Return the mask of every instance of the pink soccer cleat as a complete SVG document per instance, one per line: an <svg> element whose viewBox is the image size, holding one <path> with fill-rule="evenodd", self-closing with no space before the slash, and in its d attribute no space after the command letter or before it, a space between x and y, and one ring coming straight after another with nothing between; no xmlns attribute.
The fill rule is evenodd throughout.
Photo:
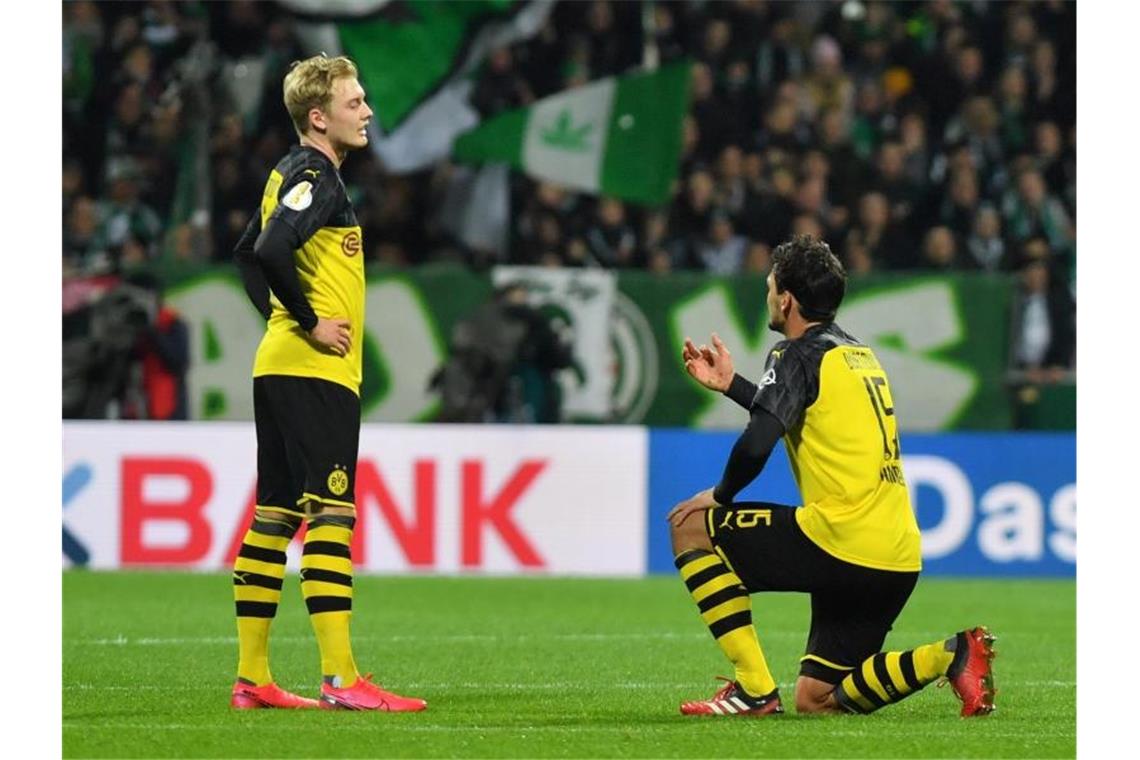
<svg viewBox="0 0 1140 760"><path fill-rule="evenodd" d="M371 682L372 674L356 678L356 682L350 687L336 688L327 683L321 685L320 708L327 709L370 710L393 712L418 712L426 709L427 705L426 701L421 699L401 696L385 690L378 685Z"/></svg>
<svg viewBox="0 0 1140 760"><path fill-rule="evenodd" d="M235 709L317 709L320 705L316 700L302 697L282 689L272 682L263 686L256 686L238 681L233 687L231 699L231 707Z"/></svg>

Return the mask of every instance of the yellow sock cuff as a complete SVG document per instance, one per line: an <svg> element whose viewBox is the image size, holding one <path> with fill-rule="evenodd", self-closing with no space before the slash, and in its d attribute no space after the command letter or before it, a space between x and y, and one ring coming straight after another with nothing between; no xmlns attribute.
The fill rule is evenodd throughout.
<svg viewBox="0 0 1140 760"><path fill-rule="evenodd" d="M914 651L913 659L915 672L919 680L925 683L929 683L946 674L954 656L954 652L946 649L945 641L940 641L917 647Z"/></svg>

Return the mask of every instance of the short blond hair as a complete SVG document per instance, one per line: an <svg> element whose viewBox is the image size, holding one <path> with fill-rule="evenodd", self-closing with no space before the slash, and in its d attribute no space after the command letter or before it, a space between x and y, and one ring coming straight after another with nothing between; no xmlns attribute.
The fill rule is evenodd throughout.
<svg viewBox="0 0 1140 760"><path fill-rule="evenodd" d="M358 76L357 66L348 58L344 56L329 58L323 53L301 61L293 62L289 71L284 80L284 103L299 135L305 135L310 127L308 115L311 109L316 108L327 111L331 103L334 83L339 79Z"/></svg>

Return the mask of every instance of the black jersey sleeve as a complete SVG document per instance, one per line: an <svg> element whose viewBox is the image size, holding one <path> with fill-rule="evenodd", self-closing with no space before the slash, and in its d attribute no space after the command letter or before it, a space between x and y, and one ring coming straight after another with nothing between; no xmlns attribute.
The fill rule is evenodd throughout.
<svg viewBox="0 0 1140 760"><path fill-rule="evenodd" d="M318 318L301 287L294 261L294 251L297 247L294 230L280 219L271 216L255 242L255 253L268 284L281 303L304 331L309 332L318 324Z"/></svg>
<svg viewBox="0 0 1140 760"><path fill-rule="evenodd" d="M758 388L757 385L746 378L738 374L734 374L729 387L724 391L724 395L745 409L750 410Z"/></svg>
<svg viewBox="0 0 1140 760"><path fill-rule="evenodd" d="M726 505L731 504L736 495L757 477L762 470L776 444L785 431L783 424L773 415L762 409L753 409L748 425L733 447L720 481L713 491L713 497L718 504Z"/></svg>
<svg viewBox="0 0 1140 760"><path fill-rule="evenodd" d="M270 288L255 253L255 243L261 231L260 211L255 211L253 215L234 249L233 253L245 291L259 313L268 321L271 315Z"/></svg>
<svg viewBox="0 0 1140 760"><path fill-rule="evenodd" d="M267 228L272 221L279 221L290 228L295 236L293 248L299 248L322 227L326 226L343 199L340 183L329 168L306 167L297 170L284 180L278 194L278 203L266 224Z"/></svg>
<svg viewBox="0 0 1140 760"><path fill-rule="evenodd" d="M809 399L809 377L800 352L795 344L784 344L777 345L769 354L764 374L761 378L751 408L764 410L778 419L786 431L795 428L803 418Z"/></svg>

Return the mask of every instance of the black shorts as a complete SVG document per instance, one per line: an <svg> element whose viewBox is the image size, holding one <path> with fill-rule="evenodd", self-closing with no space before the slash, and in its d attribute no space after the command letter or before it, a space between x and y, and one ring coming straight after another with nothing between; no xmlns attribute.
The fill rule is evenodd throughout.
<svg viewBox="0 0 1140 760"><path fill-rule="evenodd" d="M766 591L791 591L811 594L812 622L799 674L836 684L868 657L880 651L886 635L914 589L919 573L877 570L843 561L825 552L802 532L797 522L794 507L760 502L743 502L727 507L717 507L707 512L705 524L714 545L727 560L750 593Z"/></svg>
<svg viewBox="0 0 1140 760"><path fill-rule="evenodd" d="M361 415L359 397L341 384L315 378L272 375L254 378L254 411L258 450L257 504L311 514L319 512L324 505L353 507L355 503L354 491Z"/></svg>

